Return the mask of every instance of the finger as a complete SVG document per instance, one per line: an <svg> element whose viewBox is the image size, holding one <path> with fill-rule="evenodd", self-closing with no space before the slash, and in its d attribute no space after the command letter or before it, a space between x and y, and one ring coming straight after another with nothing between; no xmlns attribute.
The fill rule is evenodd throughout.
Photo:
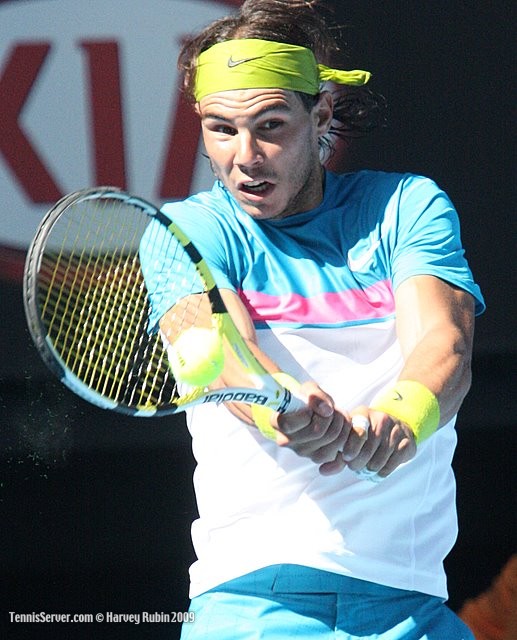
<svg viewBox="0 0 517 640"><path fill-rule="evenodd" d="M339 412L336 412L325 436L307 443L305 446L305 453L314 463L321 464L334 460L338 456L342 460L341 453L348 436L350 425Z"/></svg>
<svg viewBox="0 0 517 640"><path fill-rule="evenodd" d="M319 473L325 476L332 475L336 474L340 472L345 468L346 464L342 458L339 451L334 460L321 464L319 468Z"/></svg>
<svg viewBox="0 0 517 640"><path fill-rule="evenodd" d="M351 423L353 431L358 435L356 436L366 439L371 425L369 415L369 411L367 407L358 407L351 412Z"/></svg>
<svg viewBox="0 0 517 640"><path fill-rule="evenodd" d="M332 419L334 412L334 407L332 398L313 382L306 382L300 388L301 395L307 399L307 407L299 411L277 415L276 420L276 428L286 435L290 436L305 429L310 425L314 431L316 438L320 434L325 432Z"/></svg>
<svg viewBox="0 0 517 640"><path fill-rule="evenodd" d="M345 458L350 468L355 471L365 468L375 471L370 463L373 457L377 454L381 464L386 461L395 447L397 439L393 435L393 430L396 425L395 421L389 415L382 412L374 411L369 411L369 418L371 422L371 427L368 432L368 438L360 450L356 457L352 457L348 460Z"/></svg>
<svg viewBox="0 0 517 640"><path fill-rule="evenodd" d="M344 453L343 457L349 467L354 471L362 469L368 465L372 457L381 445L381 438L375 434L370 430L368 438L364 443L356 455L353 455L353 452L347 454L348 448Z"/></svg>
<svg viewBox="0 0 517 640"><path fill-rule="evenodd" d="M353 461L359 463L364 461L365 465L364 467L365 473L376 473L383 468L392 455L399 440L400 431L397 433L396 425L391 424L388 431L386 427L383 432L379 435L376 448L367 447L363 453L365 457L362 461L358 460ZM370 453L369 458L366 460L367 453Z"/></svg>
<svg viewBox="0 0 517 640"><path fill-rule="evenodd" d="M348 462L355 459L360 453L368 439L368 434L371 427L370 421L368 415L366 407L365 409L361 411L357 409L352 413L350 421L351 425L347 440L343 449L343 459Z"/></svg>
<svg viewBox="0 0 517 640"><path fill-rule="evenodd" d="M409 436L404 425L392 421L388 438L383 438L380 445L365 464L362 468L356 466L363 462L358 459L353 461L349 468L355 468L356 472L362 477L371 480L381 480L389 475L402 464L413 458L416 453L416 446L413 438Z"/></svg>
<svg viewBox="0 0 517 640"><path fill-rule="evenodd" d="M403 437L393 448L391 454L382 466L377 470L380 476L385 477L390 474L402 464L412 459L416 453L416 446L413 440L408 437ZM368 464L368 468L373 468L371 464L378 464L374 461Z"/></svg>
<svg viewBox="0 0 517 640"><path fill-rule="evenodd" d="M319 386L312 382L307 382L302 385L301 390L303 394L307 399L308 407L316 414L324 418L330 418L334 411L334 403L331 397L319 387Z"/></svg>
<svg viewBox="0 0 517 640"><path fill-rule="evenodd" d="M273 421L273 426L280 432L286 436L289 437L304 429L310 425L312 420L313 414L312 410L308 408L300 411L289 413L277 414Z"/></svg>
<svg viewBox="0 0 517 640"><path fill-rule="evenodd" d="M304 429L299 431L291 436L290 441L290 446L300 455L311 458L314 462L321 463L333 460L339 451L341 451L346 440L348 429L342 414L336 411L330 419L324 419L318 416L314 415L310 424Z"/></svg>

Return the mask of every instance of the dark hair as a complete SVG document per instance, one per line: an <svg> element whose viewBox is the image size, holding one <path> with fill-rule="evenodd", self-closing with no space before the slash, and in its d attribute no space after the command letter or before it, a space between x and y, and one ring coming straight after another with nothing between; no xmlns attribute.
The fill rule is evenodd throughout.
<svg viewBox="0 0 517 640"><path fill-rule="evenodd" d="M337 67L345 53L340 44L342 27L335 22L330 11L321 6L317 0L246 0L236 13L214 21L198 34L186 40L180 52L178 67L184 78L184 92L189 102L195 102L194 91L197 57L203 52L215 44L233 39L252 38L288 43L311 49L319 63ZM332 152L334 136L349 140L363 135L382 122L384 117L384 98L364 87L345 87L334 94L334 121L328 135L321 143ZM318 97L299 93L305 108L311 110Z"/></svg>

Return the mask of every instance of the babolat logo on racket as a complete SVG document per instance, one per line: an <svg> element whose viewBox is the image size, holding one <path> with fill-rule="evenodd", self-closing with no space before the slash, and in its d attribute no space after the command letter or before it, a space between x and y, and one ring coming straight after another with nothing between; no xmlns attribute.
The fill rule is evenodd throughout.
<svg viewBox="0 0 517 640"><path fill-rule="evenodd" d="M221 391L223 392L213 393L204 398L203 403L212 402L219 404L219 403L232 402L241 402L249 404L263 405L267 404L268 400L267 396L252 392L234 391Z"/></svg>

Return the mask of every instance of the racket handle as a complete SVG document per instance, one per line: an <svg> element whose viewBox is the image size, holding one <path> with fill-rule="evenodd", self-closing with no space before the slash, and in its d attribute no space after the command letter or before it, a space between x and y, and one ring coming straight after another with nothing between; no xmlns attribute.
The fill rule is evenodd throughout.
<svg viewBox="0 0 517 640"><path fill-rule="evenodd" d="M307 403L306 399L302 398L300 394L300 383L294 378L288 374L283 372L275 372L270 375L275 381L275 382L283 387L284 391L284 398L278 410L281 413L290 413L302 410L307 407Z"/></svg>
<svg viewBox="0 0 517 640"><path fill-rule="evenodd" d="M291 413L302 410L307 408L307 401L303 398L292 391L288 390L289 397L288 398L284 409L281 413Z"/></svg>

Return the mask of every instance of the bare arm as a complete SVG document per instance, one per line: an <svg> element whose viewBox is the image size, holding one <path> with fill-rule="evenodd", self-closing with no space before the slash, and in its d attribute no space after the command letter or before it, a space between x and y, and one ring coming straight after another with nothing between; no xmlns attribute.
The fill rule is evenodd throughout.
<svg viewBox="0 0 517 640"><path fill-rule="evenodd" d="M325 472L325 463L331 463L342 449L347 438L350 427L342 412L335 410L332 399L315 382L308 382L301 386L301 394L307 398L307 409L290 414L280 415L273 413L271 417L271 425L278 431L277 444L291 448L299 455L309 458L322 466L322 472ZM200 294L182 299L160 319L160 329L169 342L173 342L181 330L179 319L186 317L196 326L210 327L210 306L206 297L200 301ZM237 294L227 289L221 289L221 296L232 319L248 347L266 370L271 373L280 372L279 366L258 347L255 328L247 310ZM239 365L231 366L233 359L229 358L220 378L213 383L213 387L234 386L243 386L242 375ZM249 424L254 424L249 406L238 403L228 403L226 408L240 419Z"/></svg>
<svg viewBox="0 0 517 640"><path fill-rule="evenodd" d="M405 364L399 378L417 380L429 388L438 397L441 419L440 426L446 424L458 411L470 387L471 381L471 362L474 328L474 299L470 294L432 276L419 276L410 279L403 283L396 292L397 332L404 356Z"/></svg>
<svg viewBox="0 0 517 640"><path fill-rule="evenodd" d="M436 395L440 408L440 426L446 424L457 412L470 386L471 378L471 360L474 326L474 300L470 294L433 276L418 276L409 279L400 285L395 295L397 322L397 332L405 362L399 380L413 380L421 383ZM416 455L416 445L414 437L407 425L382 412L361 407L351 413L361 413L369 418L371 425L367 438L361 443L350 439L345 446L343 457L350 467L356 470L365 467L384 476L392 472L395 468Z"/></svg>

